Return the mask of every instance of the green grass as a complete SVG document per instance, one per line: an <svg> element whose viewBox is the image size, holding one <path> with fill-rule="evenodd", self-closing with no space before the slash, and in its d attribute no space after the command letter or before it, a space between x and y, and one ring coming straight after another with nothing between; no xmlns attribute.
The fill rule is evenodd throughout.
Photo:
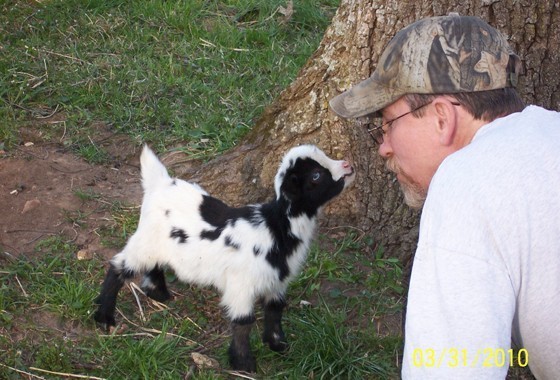
<svg viewBox="0 0 560 380"><path fill-rule="evenodd" d="M311 248L307 267L292 286L304 298L311 298L319 291L326 293L330 299L344 302L357 296L361 298L360 302L352 302L352 306L359 315L369 315L372 319L378 314L382 315L398 313L401 309L404 292L402 266L398 259L384 257L382 248L374 251L370 248L374 245L370 238L357 235L354 231L350 230L342 236L331 238L320 237L320 244ZM330 250L321 249L325 246L329 246Z"/></svg>
<svg viewBox="0 0 560 380"><path fill-rule="evenodd" d="M308 308L292 313L287 320L292 332L297 331L297 338L293 340L289 356L284 365L275 376L297 379L308 378L312 373L316 378L329 379L357 379L386 378L392 375L395 376L394 369L389 367L390 360L400 348L400 339L383 337L369 338L365 336L365 332L360 332L342 327L347 321L347 314L345 308L333 310L325 301L318 307Z"/></svg>
<svg viewBox="0 0 560 380"><path fill-rule="evenodd" d="M295 1L293 16L284 22L278 8L288 3L280 0L201 1L46 0L0 2L0 149L11 151L21 142L20 128L37 130L44 141L59 143L96 165L109 160L101 142L117 132L128 135L132 143L149 142L159 150L183 149L192 157L209 158L227 149L241 139L269 103L295 78L298 72L316 48L338 5L338 0ZM96 328L91 316L107 262L95 255L84 260L76 259L80 247L66 236L58 235L37 242L34 253L16 259L0 251L0 379L61 378L42 370L103 378L220 379L232 378L227 369L228 329L215 291L180 284L171 273L166 277L176 298L167 305L154 303L127 284L120 293L117 318L120 326L110 335ZM262 313L257 312L258 324L251 336L262 379L381 379L398 377L395 361L403 341L397 332L379 328L387 321L397 320L402 307L402 270L398 262L372 249L374 243L350 230L342 230L333 237L320 236L300 277L290 286L284 324L291 347L283 356L269 351L260 341ZM139 209L86 189L75 189L73 194L93 212L108 212L109 220L96 230L105 248L120 249L138 224ZM90 213L73 209L64 213L75 229L88 230ZM219 361L220 368L198 369L190 356L195 350Z"/></svg>
<svg viewBox="0 0 560 380"><path fill-rule="evenodd" d="M278 0L211 1L201 0L131 2L119 0L52 0L41 2L4 1L0 7L0 142L10 148L19 142L18 129L23 126L42 128L44 137L59 140L94 164L108 159L97 143L97 130L101 127L130 135L136 141L148 141L161 148L180 147L195 156L209 157L230 148L246 133L265 107L291 82L317 46L339 2L332 0L295 2L293 16L285 23L277 10L287 2Z"/></svg>

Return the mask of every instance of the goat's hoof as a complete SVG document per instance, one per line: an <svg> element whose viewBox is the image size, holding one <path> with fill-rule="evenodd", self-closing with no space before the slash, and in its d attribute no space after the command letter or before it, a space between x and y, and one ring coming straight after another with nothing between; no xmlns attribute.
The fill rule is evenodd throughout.
<svg viewBox="0 0 560 380"><path fill-rule="evenodd" d="M262 338L263 343L268 345L271 350L277 352L285 352L289 348L289 344L287 342L283 333L280 334L274 333L270 336L263 336L263 340Z"/></svg>
<svg viewBox="0 0 560 380"><path fill-rule="evenodd" d="M231 368L236 371L241 371L249 373L256 373L256 360L252 353L244 354L241 355L237 354L230 348L229 353L229 363Z"/></svg>
<svg viewBox="0 0 560 380"><path fill-rule="evenodd" d="M168 290L161 290L156 288L154 289L150 289L144 290L147 296L156 301L163 303L171 299L172 297Z"/></svg>
<svg viewBox="0 0 560 380"><path fill-rule="evenodd" d="M279 342L275 342L273 343L269 342L269 348L273 351L281 353L287 351L289 347L289 344L285 341L281 341Z"/></svg>
<svg viewBox="0 0 560 380"><path fill-rule="evenodd" d="M99 327L107 332L111 331L111 327L113 327L116 325L114 317L115 316L104 314L98 311L96 311L94 315L94 319Z"/></svg>
<svg viewBox="0 0 560 380"><path fill-rule="evenodd" d="M256 361L254 357L249 357L251 358L235 358L230 359L230 365L232 369L236 371L240 371L250 373L256 373Z"/></svg>

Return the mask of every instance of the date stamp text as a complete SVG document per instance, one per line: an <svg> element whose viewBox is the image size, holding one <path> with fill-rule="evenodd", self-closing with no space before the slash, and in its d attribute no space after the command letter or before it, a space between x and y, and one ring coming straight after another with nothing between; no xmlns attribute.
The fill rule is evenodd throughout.
<svg viewBox="0 0 560 380"><path fill-rule="evenodd" d="M498 348L480 348L475 351L459 348L449 348L438 350L429 348L425 349L417 348L412 351L412 363L414 367L437 368L446 367L450 368L465 367L496 367L513 366L515 362L518 367L526 367L529 363L529 354L527 350L523 348L518 350Z"/></svg>

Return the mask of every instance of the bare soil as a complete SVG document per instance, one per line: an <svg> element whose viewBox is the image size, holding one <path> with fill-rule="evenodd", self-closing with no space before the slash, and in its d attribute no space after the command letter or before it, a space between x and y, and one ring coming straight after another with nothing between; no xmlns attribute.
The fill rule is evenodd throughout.
<svg viewBox="0 0 560 380"><path fill-rule="evenodd" d="M62 234L82 250L109 258L116 253L114 249L104 247L100 242L99 227L110 224L111 220L106 207L101 207L95 202L84 202L75 192L85 192L96 195L106 202L120 201L132 205L138 205L141 199L141 190L139 174L139 147L135 146L128 138L116 135L104 140L104 148L112 156L108 165L93 165L86 162L59 144L51 143L35 143L21 146L9 153L1 152L0 157L0 249L16 257L23 255L32 258L37 242L49 236Z"/></svg>

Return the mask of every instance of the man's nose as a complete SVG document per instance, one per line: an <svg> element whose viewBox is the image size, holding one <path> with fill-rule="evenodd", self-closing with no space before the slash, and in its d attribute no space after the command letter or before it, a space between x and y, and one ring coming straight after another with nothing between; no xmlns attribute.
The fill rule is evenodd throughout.
<svg viewBox="0 0 560 380"><path fill-rule="evenodd" d="M387 136L384 136L383 142L379 145L378 150L379 155L384 158L386 158L386 159L391 157L393 153L392 149L388 141L387 140Z"/></svg>

